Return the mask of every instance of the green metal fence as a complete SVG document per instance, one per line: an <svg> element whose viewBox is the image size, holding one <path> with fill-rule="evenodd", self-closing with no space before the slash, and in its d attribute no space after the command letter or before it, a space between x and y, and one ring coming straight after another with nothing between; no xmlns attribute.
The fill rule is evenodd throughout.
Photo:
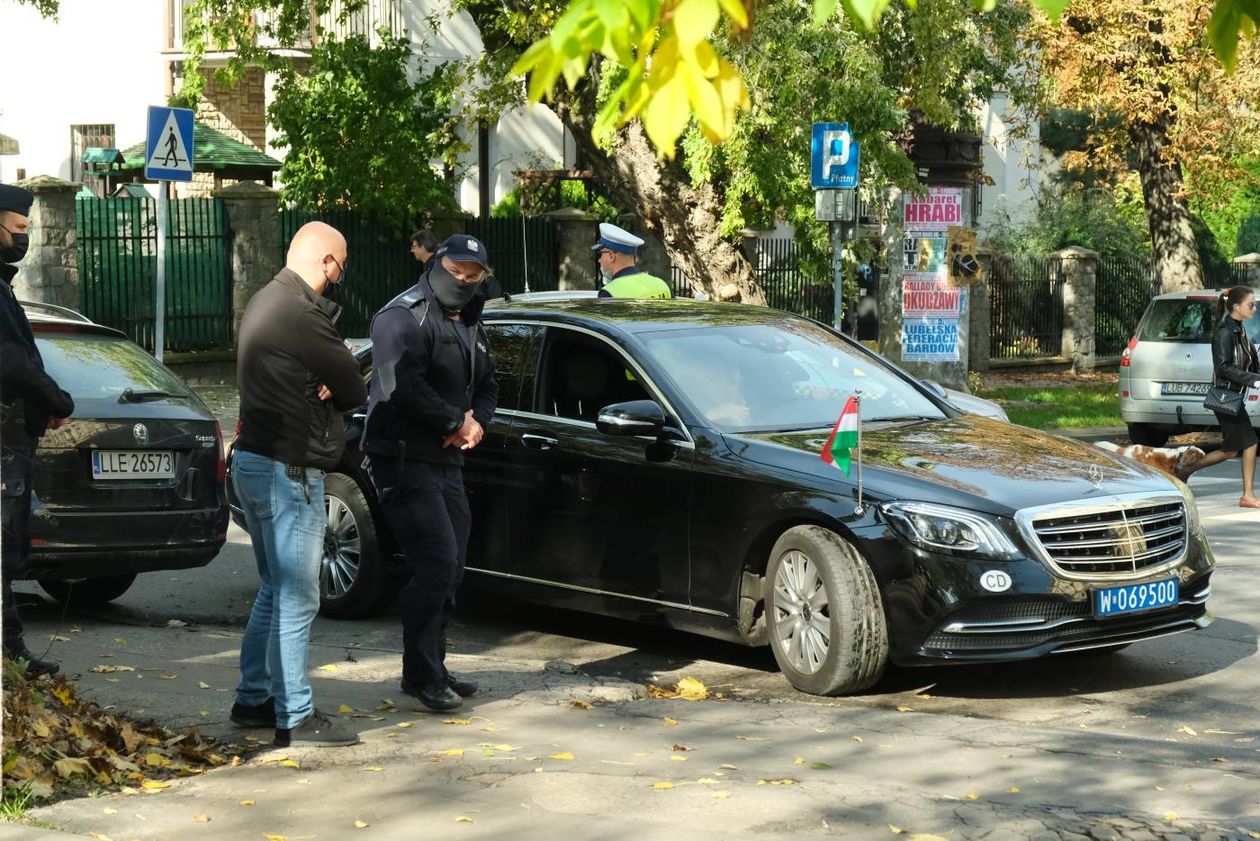
<svg viewBox="0 0 1260 841"><path fill-rule="evenodd" d="M1063 320L1064 316L1063 295L1065 281L1059 258L1027 255L994 255L989 281L991 317L990 359L1010 359L1056 357L1062 353Z"/></svg>
<svg viewBox="0 0 1260 841"><path fill-rule="evenodd" d="M746 243L746 254L752 265L754 275L765 293L768 305L829 324L834 321L834 308L833 283L830 277L815 277L801 267L798 246L795 240L784 238L759 238ZM694 297L695 291L688 277L680 267L672 266L669 282L674 297Z"/></svg>
<svg viewBox="0 0 1260 841"><path fill-rule="evenodd" d="M322 221L338 229L347 239L347 285L341 290L339 302L345 308L336 326L343 337L362 337L368 335L372 317L381 306L416 282L421 268L409 251L409 234L422 225L418 220L392 221L373 220L351 211L330 212L286 209L281 211L281 263L295 232L308 221ZM487 248L495 276L504 292L519 293L525 289L527 257L529 288L535 291L557 289L558 273L554 232L549 219L527 219L523 227L520 219L469 219L466 223L468 233L481 239Z"/></svg>
<svg viewBox="0 0 1260 841"><path fill-rule="evenodd" d="M155 299L157 264L157 201L134 197L107 198L81 197L75 201L81 311L92 320L121 330L151 353L155 348ZM165 350L185 351L227 347L232 344L232 317L229 236L221 199L188 198L172 200L169 207L166 264Z"/></svg>

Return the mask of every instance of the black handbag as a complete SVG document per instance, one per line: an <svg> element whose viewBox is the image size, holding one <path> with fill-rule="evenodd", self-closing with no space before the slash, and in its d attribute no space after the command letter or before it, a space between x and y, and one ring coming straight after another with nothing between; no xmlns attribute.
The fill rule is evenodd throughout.
<svg viewBox="0 0 1260 841"><path fill-rule="evenodd" d="M1238 416L1243 410L1244 396L1241 391L1234 391L1230 389L1217 386L1211 386L1208 391L1202 406L1210 410L1231 416Z"/></svg>

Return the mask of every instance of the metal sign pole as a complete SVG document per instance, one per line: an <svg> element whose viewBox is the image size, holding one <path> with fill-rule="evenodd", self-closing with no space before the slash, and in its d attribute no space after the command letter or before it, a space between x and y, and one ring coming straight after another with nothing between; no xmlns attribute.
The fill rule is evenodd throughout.
<svg viewBox="0 0 1260 841"><path fill-rule="evenodd" d="M157 238L156 257L157 263L155 305L155 358L159 361L163 361L164 343L166 263L165 255L166 251L169 200L168 195L169 182L161 180L157 203Z"/></svg>
<svg viewBox="0 0 1260 841"><path fill-rule="evenodd" d="M843 309L843 264L842 255L845 241L844 232L844 223L839 221L831 221L829 225L830 241L832 252L832 269L834 289L834 326L838 331L842 329Z"/></svg>

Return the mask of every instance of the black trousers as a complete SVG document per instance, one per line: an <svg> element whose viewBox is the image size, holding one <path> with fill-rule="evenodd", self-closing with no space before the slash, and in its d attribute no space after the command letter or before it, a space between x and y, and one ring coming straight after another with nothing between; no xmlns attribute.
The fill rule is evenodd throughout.
<svg viewBox="0 0 1260 841"><path fill-rule="evenodd" d="M24 574L29 547L29 527L35 447L31 445L6 446L0 452L0 468L2 507L2 534L0 538L0 554L2 558L2 568L0 576L0 594L3 611L3 647L6 653L23 651L24 647L23 637L24 633L12 587L12 580Z"/></svg>
<svg viewBox="0 0 1260 841"><path fill-rule="evenodd" d="M376 457L369 459L369 471L388 522L412 576L400 595L403 632L403 682L419 687L445 683L448 674L444 665L446 630L455 606L455 596L463 577L471 520L461 467Z"/></svg>

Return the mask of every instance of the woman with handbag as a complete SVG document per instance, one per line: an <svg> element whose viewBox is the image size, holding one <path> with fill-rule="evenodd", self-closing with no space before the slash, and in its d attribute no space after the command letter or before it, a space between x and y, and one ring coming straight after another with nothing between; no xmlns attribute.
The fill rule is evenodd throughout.
<svg viewBox="0 0 1260 841"><path fill-rule="evenodd" d="M1253 494L1258 438L1245 406L1245 392L1248 387L1260 386L1260 370L1255 349L1242 323L1256 315L1255 291L1245 286L1236 286L1222 292L1216 303L1218 327L1212 341L1214 380L1205 403L1216 415L1222 434L1221 448L1208 454L1190 468L1178 471L1178 476L1183 482L1193 473L1206 467L1241 455L1243 491L1238 505L1245 508L1260 508L1260 500Z"/></svg>

